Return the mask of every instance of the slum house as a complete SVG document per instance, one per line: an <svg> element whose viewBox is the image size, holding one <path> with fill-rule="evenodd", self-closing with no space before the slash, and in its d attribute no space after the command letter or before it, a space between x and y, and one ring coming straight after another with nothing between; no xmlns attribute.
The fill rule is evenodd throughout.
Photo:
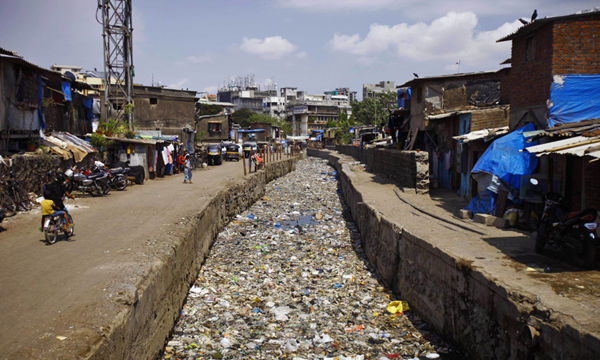
<svg viewBox="0 0 600 360"><path fill-rule="evenodd" d="M256 122L249 125L249 130L253 130L264 129L264 140L260 140L266 142L273 143L281 141L281 130L279 127L269 123L263 122Z"/></svg>
<svg viewBox="0 0 600 360"><path fill-rule="evenodd" d="M203 115L197 117L196 130L203 142L214 143L219 143L230 139L230 124L231 120L229 115L221 114L217 114L213 115Z"/></svg>
<svg viewBox="0 0 600 360"><path fill-rule="evenodd" d="M92 109L92 98L81 95L78 91L87 86L69 78L65 77L58 72L43 68L28 62L14 52L0 48L0 152L5 153L9 151L32 150L39 144L40 130L53 131L66 131L76 135L82 135L91 131Z"/></svg>
<svg viewBox="0 0 600 360"><path fill-rule="evenodd" d="M134 85L133 89L134 99L134 127L138 130L160 130L162 134L181 136L183 129L195 129L195 112L197 99L196 95L196 91L171 89L160 87L138 85Z"/></svg>
<svg viewBox="0 0 600 360"><path fill-rule="evenodd" d="M497 71L473 73L464 73L414 79L400 86L402 88L410 87L410 117L399 137L404 143L404 150L422 149L429 152L431 181L432 186L458 190L461 195L468 197L473 196L474 186L470 177L470 170L489 143L482 141L488 137L480 137L481 141L459 144L453 137L491 128L493 133L508 125L510 111L503 94L501 84L509 69L502 69Z"/></svg>
<svg viewBox="0 0 600 360"><path fill-rule="evenodd" d="M507 80L509 90L508 99L511 105L510 128L515 129L526 123L534 123L537 130L546 130L533 137L540 140L540 147L527 149L542 157L538 170L534 175L543 179L547 190L563 195L567 206L573 209L588 207L600 208L600 188L597 183L600 176L600 162L595 161L594 150L597 133L593 130L600 127L597 120L600 116L600 102L597 97L600 92L600 52L598 46L600 35L600 11L585 11L576 14L538 19L520 28L512 34L497 41L512 41L511 58L506 61L512 65ZM584 144L575 145L583 140Z"/></svg>

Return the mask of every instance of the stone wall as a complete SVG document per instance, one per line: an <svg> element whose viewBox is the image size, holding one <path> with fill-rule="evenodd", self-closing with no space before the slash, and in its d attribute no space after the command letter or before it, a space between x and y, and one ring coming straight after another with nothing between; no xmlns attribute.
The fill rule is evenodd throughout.
<svg viewBox="0 0 600 360"><path fill-rule="evenodd" d="M416 311L443 336L458 343L471 359L593 359L600 353L600 342L597 337L580 329L566 317L545 308L538 307L535 295L522 289L516 290L507 288L479 269L472 267L469 262L432 245L429 240L415 235L408 224L399 224L389 221L374 208L363 201L363 196L357 189L337 156L330 152L311 150L310 155L328 159L338 172L342 193L361 234L361 241L368 259L387 286L410 303L412 309Z"/></svg>
<svg viewBox="0 0 600 360"><path fill-rule="evenodd" d="M113 325L107 330L103 340L89 351L88 359L154 359L158 357L179 315L189 289L193 283L217 235L235 215L246 209L264 194L267 182L294 170L300 156L266 164L264 170L250 175L221 191L203 208L194 217L192 221L180 234L169 240L172 245L172 251L160 260L156 260L151 272L146 275L141 283L127 295L124 301L128 308L115 319Z"/></svg>
<svg viewBox="0 0 600 360"><path fill-rule="evenodd" d="M6 165L0 166L0 177L8 176L14 180L28 193L34 193L41 197L41 187L48 171L54 171L59 167L66 169L74 165L73 160L62 160L54 155L34 153L27 153L14 155L9 158L4 158ZM97 158L98 153L93 153L87 155L82 162L77 165L84 167L90 167ZM12 173L12 177L8 174Z"/></svg>
<svg viewBox="0 0 600 360"><path fill-rule="evenodd" d="M378 174L391 180L397 185L402 188L414 188L419 193L429 193L429 156L427 152L407 151L403 151L391 149L384 149L374 148L364 149L358 146L342 145L337 145L336 150L341 153L351 156L362 163L366 165L368 171Z"/></svg>

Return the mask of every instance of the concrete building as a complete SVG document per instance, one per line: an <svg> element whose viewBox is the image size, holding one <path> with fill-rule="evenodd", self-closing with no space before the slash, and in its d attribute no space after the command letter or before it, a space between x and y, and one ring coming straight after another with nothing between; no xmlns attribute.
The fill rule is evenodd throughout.
<svg viewBox="0 0 600 360"><path fill-rule="evenodd" d="M325 92L326 95L336 96L340 95L342 96L346 96L349 102L353 102L357 101L357 96L356 98L357 93L356 91L352 91L348 88L337 88L334 90Z"/></svg>
<svg viewBox="0 0 600 360"><path fill-rule="evenodd" d="M396 91L395 87L395 83L392 81L380 81L379 83L373 84L363 84L363 99L372 98L379 94L386 92L394 92Z"/></svg>
<svg viewBox="0 0 600 360"><path fill-rule="evenodd" d="M195 129L195 114L197 98L196 91L171 89L160 87L138 85L134 85L133 89L134 105L134 126L136 129L153 130L160 129L164 135L180 135L183 128Z"/></svg>
<svg viewBox="0 0 600 360"><path fill-rule="evenodd" d="M286 102L284 97L280 96L268 96L263 99L263 112L268 115L272 117L276 117L281 119L285 118L286 114Z"/></svg>

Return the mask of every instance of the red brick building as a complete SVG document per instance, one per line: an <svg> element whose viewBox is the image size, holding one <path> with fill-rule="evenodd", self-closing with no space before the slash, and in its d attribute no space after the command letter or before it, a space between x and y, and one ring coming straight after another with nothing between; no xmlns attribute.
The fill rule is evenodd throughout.
<svg viewBox="0 0 600 360"><path fill-rule="evenodd" d="M503 91L503 98L507 98L511 106L511 129L519 127L525 123L532 122L539 128L545 128L548 109L547 102L550 96L550 89L554 75L600 74L600 11L548 18L538 19L520 28L514 33L497 41L512 41L511 70L502 87Z"/></svg>
<svg viewBox="0 0 600 360"><path fill-rule="evenodd" d="M513 130L531 122L539 129L547 129L552 87L566 75L600 75L600 11L590 11L571 15L539 19L528 24L498 41L512 41L511 66L511 70L502 85L503 95L510 103L510 126ZM593 116L588 119L578 119L579 122L560 124L554 128L540 135L540 142L548 150L537 154L542 158L537 176L548 182L548 190L565 196L565 205L571 209L590 207L600 208L600 161L594 161L593 152L582 150L583 142L578 146L576 136L587 142L594 136L594 130L600 128L600 121ZM559 147L553 144L557 139L562 140L570 138L575 141L572 145ZM596 145L588 144L591 148Z"/></svg>

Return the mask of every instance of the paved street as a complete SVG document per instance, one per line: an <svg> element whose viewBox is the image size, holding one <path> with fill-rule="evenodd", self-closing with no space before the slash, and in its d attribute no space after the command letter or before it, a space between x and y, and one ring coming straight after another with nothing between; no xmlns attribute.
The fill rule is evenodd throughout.
<svg viewBox="0 0 600 360"><path fill-rule="evenodd" d="M226 162L222 165L193 171L193 184L183 184L183 174L147 181L142 185L129 186L123 193L115 191L103 198L79 198L69 201L68 206L74 206L71 211L75 224L75 236L67 241L62 240L51 246L46 245L43 234L37 230L41 222L39 209L7 219L1 224L6 230L0 233L0 358L20 359L31 358L46 359L55 358L57 353L76 355L89 351L86 346L100 340L106 326L123 308L122 303L127 301L125 295L144 275L154 260L153 254L166 250L161 248L161 237L185 228L186 217L193 214L215 194L229 183L240 179L243 175L242 163Z"/></svg>

